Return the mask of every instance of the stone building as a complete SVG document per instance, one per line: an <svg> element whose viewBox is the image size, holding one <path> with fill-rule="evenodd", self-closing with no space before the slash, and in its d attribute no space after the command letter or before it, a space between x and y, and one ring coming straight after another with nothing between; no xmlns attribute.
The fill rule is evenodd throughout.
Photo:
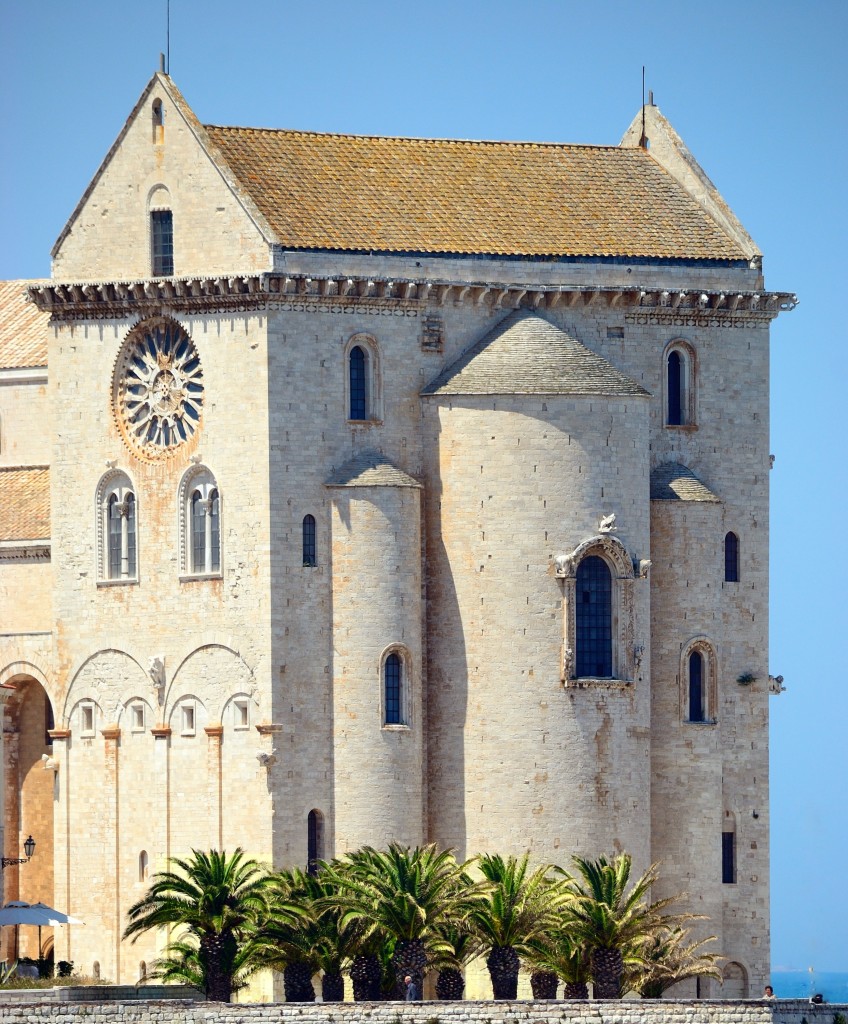
<svg viewBox="0 0 848 1024"><path fill-rule="evenodd" d="M55 244L51 280L8 282L0 293L0 678L5 712L5 854L16 858L29 833L38 844L32 861L5 869L5 898L43 899L86 921L42 940L86 972L131 982L156 955L157 935L122 944L126 910L168 858L196 848L241 846L270 864L303 864L366 844L439 842L464 856L493 849L567 863L571 853L632 852L640 869L659 859L667 891L688 890L728 959L726 996L761 987L769 968L768 807L768 348L770 323L795 297L764 290L761 253L656 106L643 110L616 147L362 137L201 125L167 75L154 75Z"/></svg>

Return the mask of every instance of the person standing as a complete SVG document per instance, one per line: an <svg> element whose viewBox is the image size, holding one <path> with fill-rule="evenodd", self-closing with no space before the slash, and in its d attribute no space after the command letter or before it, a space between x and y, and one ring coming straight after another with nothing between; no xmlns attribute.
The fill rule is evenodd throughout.
<svg viewBox="0 0 848 1024"><path fill-rule="evenodd" d="M405 996L405 1001L417 1001L421 998L419 986L412 976L407 975L404 980L406 985Z"/></svg>

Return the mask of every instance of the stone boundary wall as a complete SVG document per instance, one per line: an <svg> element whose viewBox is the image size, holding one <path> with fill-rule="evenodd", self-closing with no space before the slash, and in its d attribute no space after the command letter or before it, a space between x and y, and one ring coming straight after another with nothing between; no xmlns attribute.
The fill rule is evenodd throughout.
<svg viewBox="0 0 848 1024"><path fill-rule="evenodd" d="M35 1001L24 1004L0 1005L0 1022L31 1024L50 1021L59 1024L220 1024L264 1024L269 1021L289 1024L501 1024L722 1024L833 1024L836 1013L848 1015L848 1004L825 1004L814 1006L805 1000L745 1001L642 1001L584 1002L572 1001L460 1002L305 1004L222 1004L173 999L164 1000L70 1003Z"/></svg>

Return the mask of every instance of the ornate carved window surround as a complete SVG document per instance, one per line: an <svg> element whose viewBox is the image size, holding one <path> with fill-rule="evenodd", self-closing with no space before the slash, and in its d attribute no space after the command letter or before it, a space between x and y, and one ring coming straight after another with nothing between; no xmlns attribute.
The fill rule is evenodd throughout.
<svg viewBox="0 0 848 1024"><path fill-rule="evenodd" d="M647 571L638 575L634 571L634 561L620 541L609 534L599 534L584 541L568 554L557 556L555 568L556 577L562 581L563 595L563 640L561 662L561 681L563 686L570 688L606 687L612 689L627 689L638 679L644 648L643 642L637 640L635 633L634 588L636 581L647 577ZM576 589L577 569L581 561L590 556L597 556L605 561L611 572L613 585L612 606L612 662L613 674L610 678L575 677L577 640Z"/></svg>

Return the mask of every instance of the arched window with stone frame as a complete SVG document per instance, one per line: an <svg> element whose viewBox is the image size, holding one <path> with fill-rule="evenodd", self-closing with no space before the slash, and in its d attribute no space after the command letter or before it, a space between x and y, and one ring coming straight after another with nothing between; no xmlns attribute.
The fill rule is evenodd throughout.
<svg viewBox="0 0 848 1024"><path fill-rule="evenodd" d="M694 427L697 422L697 406L696 397L697 365L695 349L690 343L682 339L674 339L666 348L664 355L664 422L667 427Z"/></svg>
<svg viewBox="0 0 848 1024"><path fill-rule="evenodd" d="M564 684L583 686L588 682L631 683L637 677L644 647L636 641L637 628L634 604L634 587L638 585L632 560L621 542L609 535L599 535L581 543L572 553L556 557L556 575L563 583L563 638L561 678Z"/></svg>
<svg viewBox="0 0 848 1024"><path fill-rule="evenodd" d="M738 534L730 530L725 536L724 543L724 581L736 583L740 581L740 547Z"/></svg>
<svg viewBox="0 0 848 1024"><path fill-rule="evenodd" d="M382 385L379 348L376 339L372 334L358 333L350 338L345 347L345 401L348 421L352 423L379 423L382 419Z"/></svg>
<svg viewBox="0 0 848 1024"><path fill-rule="evenodd" d="M410 666L411 662L408 650L400 645L392 645L383 652L380 668L381 692L381 714L383 726L401 726L406 727L410 726L411 687L412 683Z"/></svg>
<svg viewBox="0 0 848 1024"><path fill-rule="evenodd" d="M207 467L198 465L188 470L181 481L178 492L178 512L180 520L180 571L182 576L219 576L221 572L221 521L222 507L220 490L215 477Z"/></svg>
<svg viewBox="0 0 848 1024"><path fill-rule="evenodd" d="M97 581L103 583L136 582L138 577L138 502L134 485L126 473L118 470L112 470L101 478L96 491L96 511Z"/></svg>
<svg viewBox="0 0 848 1024"><path fill-rule="evenodd" d="M698 636L690 639L681 649L679 674L680 684L681 716L684 722L691 724L714 725L716 721L718 700L718 664L716 651L711 641L706 636Z"/></svg>

